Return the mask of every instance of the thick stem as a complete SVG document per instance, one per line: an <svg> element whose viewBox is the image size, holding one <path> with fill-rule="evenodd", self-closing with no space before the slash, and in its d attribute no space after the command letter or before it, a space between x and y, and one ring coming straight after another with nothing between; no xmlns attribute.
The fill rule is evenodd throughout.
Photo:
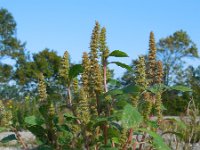
<svg viewBox="0 0 200 150"><path fill-rule="evenodd" d="M131 143L133 136L133 130L132 127L129 131L129 136L124 146L123 145L123 150L126 150L127 145Z"/></svg>
<svg viewBox="0 0 200 150"><path fill-rule="evenodd" d="M142 150L142 146L144 141L146 137L146 134L144 133L140 142L141 142L139 146L139 150Z"/></svg>
<svg viewBox="0 0 200 150"><path fill-rule="evenodd" d="M67 106L68 104L71 108L72 104L71 95L70 83L67 88L68 99L67 100Z"/></svg>
<svg viewBox="0 0 200 150"><path fill-rule="evenodd" d="M112 147L115 147L115 144L112 140Z"/></svg>
<svg viewBox="0 0 200 150"><path fill-rule="evenodd" d="M28 150L28 146L27 145L21 137L21 136L15 127L14 129L13 127L13 130L15 133L17 139L19 143L23 146L24 150Z"/></svg>
<svg viewBox="0 0 200 150"><path fill-rule="evenodd" d="M104 125L103 129L104 135L104 144L107 145L108 135L108 129L107 125Z"/></svg>
<svg viewBox="0 0 200 150"><path fill-rule="evenodd" d="M104 75L103 73L104 77L104 89L106 93L108 91L107 86L107 63L105 59L103 66L103 71Z"/></svg>
<svg viewBox="0 0 200 150"><path fill-rule="evenodd" d="M136 147L138 143L136 141L133 145L133 150L136 150Z"/></svg>
<svg viewBox="0 0 200 150"><path fill-rule="evenodd" d="M96 92L96 98L97 110L98 116L99 116L101 111L100 110L100 102L98 94L98 92Z"/></svg>
<svg viewBox="0 0 200 150"><path fill-rule="evenodd" d="M104 86L104 91L107 92L108 91L107 86L107 60L105 59L103 63L103 72ZM105 145L107 145L108 135L107 136L108 132L108 128L106 124L104 127L104 141ZM108 112L110 111L109 109Z"/></svg>

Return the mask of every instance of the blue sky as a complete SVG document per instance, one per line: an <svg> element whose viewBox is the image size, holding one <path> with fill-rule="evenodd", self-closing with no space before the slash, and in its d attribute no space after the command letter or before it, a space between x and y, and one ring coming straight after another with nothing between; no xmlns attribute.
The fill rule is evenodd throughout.
<svg viewBox="0 0 200 150"><path fill-rule="evenodd" d="M57 51L59 55L63 55L64 51L68 50L71 55L72 62L80 62L83 51L89 51L89 43L92 29L96 19L100 22L101 26L105 26L107 30L107 40L110 50L119 49L126 52L131 57L120 59L125 63L130 64L132 59L137 58L139 55L147 53L148 47L148 40L150 31L154 31L157 42L161 38L167 36L180 29L187 31L193 41L197 44L198 48L200 47L200 1L196 0L191 1L187 0L168 0L164 1L158 0L103 0L99 1L95 0L59 0L55 1L51 0L0 0L0 7L8 9L8 11L12 13L17 23L17 36L22 42L27 42L26 49L32 53L35 53L44 49L45 48L49 48ZM121 76L124 70L114 67L116 76ZM200 64L198 60L192 63L195 64Z"/></svg>

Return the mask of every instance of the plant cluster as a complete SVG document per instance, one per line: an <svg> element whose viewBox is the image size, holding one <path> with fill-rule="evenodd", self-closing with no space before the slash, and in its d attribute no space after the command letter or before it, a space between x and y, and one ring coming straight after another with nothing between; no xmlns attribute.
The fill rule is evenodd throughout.
<svg viewBox="0 0 200 150"><path fill-rule="evenodd" d="M173 95L185 92L191 92L191 89L183 86L171 86L162 83L169 82L170 77L169 74L172 71L168 68L168 62L159 61L157 57L158 52L163 53L160 47L157 50L153 31L150 34L148 56L141 56L135 61L133 68L119 61L111 61L113 57L129 57L125 52L118 50L110 51L106 39L106 28L101 26L96 20L91 36L90 47L90 51L83 53L81 64L72 64L70 61L70 55L68 51L65 52L62 58L56 55L56 52L48 49L33 55L33 61L26 59L25 55L21 50L23 46L17 39L13 40L15 46L8 45L10 49L1 51L0 57L8 56L16 60L17 63L15 73L12 75L12 67L0 64L0 69L3 70L5 75L0 74L2 86L18 92L19 98L24 97L24 101L0 101L0 125L6 128L9 128L16 133L11 135L1 140L1 142L7 142L11 140L16 140L22 145L24 149L29 149L22 139L18 131L25 129L33 133L37 139L38 149L54 149L58 150L79 149L111 150L120 149L125 150L130 149L137 150L148 149L169 150L171 145L163 140L162 136L168 134L176 134L177 148L180 142L184 142L184 149L190 149L190 143L199 141L199 123L197 116L199 115L198 108L192 100L187 107L187 120L181 119L181 121L170 119L163 119L163 94L176 91ZM134 76L132 83L125 86L120 86L118 81L112 79L113 71L109 68L109 64L114 64L127 70ZM160 41L160 46L167 45L169 49L173 46L177 47L171 40L178 36L184 36L186 34L178 31L174 36ZM13 37L14 29L16 25L12 17L4 8L0 13L9 16L13 31L9 36L3 35L1 39L5 40ZM7 87L2 83L8 82L4 76L11 74L19 86ZM181 41L188 46L185 52L192 52L196 55L196 48L192 45L192 49L186 40ZM191 78L188 82L195 85L196 78ZM172 121L174 126L166 124ZM7 97L6 92L2 92ZM185 47L178 47L180 49Z"/></svg>

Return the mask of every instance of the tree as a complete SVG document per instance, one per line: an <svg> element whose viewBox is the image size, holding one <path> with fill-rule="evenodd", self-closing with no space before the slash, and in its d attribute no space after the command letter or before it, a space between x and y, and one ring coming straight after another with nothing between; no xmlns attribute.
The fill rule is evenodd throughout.
<svg viewBox="0 0 200 150"><path fill-rule="evenodd" d="M4 58L10 57L9 58L17 60L22 58L23 55L24 57L24 45L26 44L21 44L21 42L17 39L15 34L16 32L16 23L11 13L10 13L5 9L1 8L0 11L0 61ZM9 64L6 64L2 62L0 62L0 82L3 83L8 83L11 79L12 81L13 73L13 66Z"/></svg>
<svg viewBox="0 0 200 150"><path fill-rule="evenodd" d="M186 32L182 30L178 31L177 31L171 35L165 38L160 39L157 45L158 57L162 62L163 63L164 75L164 84L168 85L177 82L176 78L178 74L182 71L183 66L182 66L185 61L183 60L186 58L195 58L199 57L198 54L197 48L195 44Z"/></svg>
<svg viewBox="0 0 200 150"><path fill-rule="evenodd" d="M192 91L192 96L198 105L199 108L200 106L200 100L199 102L200 95L200 91L199 93L200 89L200 66L199 66L196 68L192 67L194 66L190 66L186 69L185 74L186 82L189 87L191 87L191 88L193 92Z"/></svg>
<svg viewBox="0 0 200 150"><path fill-rule="evenodd" d="M32 91L30 95L35 96L37 89L37 85L40 73L42 73L45 77L47 83L48 81L47 88L47 93L55 100L61 97L61 93L63 93L61 84L58 84L58 79L59 69L61 62L61 57L57 55L55 51L47 49L45 49L37 53L33 54L32 60L31 58L28 62L28 60L20 61L16 69L14 78L18 85L19 86L21 87L23 95L24 93Z"/></svg>
<svg viewBox="0 0 200 150"><path fill-rule="evenodd" d="M5 9L0 9L0 59L6 56L8 56L14 59L15 58L16 58L20 55L24 48L24 44L23 44L17 39L15 35L16 31L16 23L11 13L10 13Z"/></svg>

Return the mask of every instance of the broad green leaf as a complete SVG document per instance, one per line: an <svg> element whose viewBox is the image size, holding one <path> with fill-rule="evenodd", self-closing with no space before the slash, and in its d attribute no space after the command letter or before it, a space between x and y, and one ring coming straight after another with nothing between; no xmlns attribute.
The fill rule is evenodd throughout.
<svg viewBox="0 0 200 150"><path fill-rule="evenodd" d="M83 72L83 68L81 64L77 64L73 65L71 68L70 66L69 74L69 78L72 79L76 77L81 73Z"/></svg>
<svg viewBox="0 0 200 150"><path fill-rule="evenodd" d="M138 129L141 131L143 131L147 133L152 137L153 137L153 145L156 150L170 150L170 149L165 143L160 135L159 135L155 132L142 128Z"/></svg>
<svg viewBox="0 0 200 150"><path fill-rule="evenodd" d="M110 127L109 129L108 127L108 138L111 139L115 137L120 137L120 131L114 127Z"/></svg>
<svg viewBox="0 0 200 150"><path fill-rule="evenodd" d="M61 125L57 125L56 128L58 131L70 131L70 128L65 124Z"/></svg>
<svg viewBox="0 0 200 150"><path fill-rule="evenodd" d="M119 138L117 137L113 137L112 140L114 143L119 144L120 144Z"/></svg>
<svg viewBox="0 0 200 150"><path fill-rule="evenodd" d="M12 135L9 135L3 138L0 142L5 143L9 142L13 140L17 140L15 134L10 134Z"/></svg>
<svg viewBox="0 0 200 150"><path fill-rule="evenodd" d="M69 145L71 141L73 138L73 134L72 133L68 131L61 132L64 133L59 135L58 136L58 143L61 145ZM66 148L65 148L66 150L68 149Z"/></svg>
<svg viewBox="0 0 200 150"><path fill-rule="evenodd" d="M47 132L42 126L34 125L35 126L30 126L26 128L33 134L41 141L44 143L48 140L47 133Z"/></svg>
<svg viewBox="0 0 200 150"><path fill-rule="evenodd" d="M66 113L63 115L66 120L69 121L76 121L74 120L79 119L71 114L67 113Z"/></svg>
<svg viewBox="0 0 200 150"><path fill-rule="evenodd" d="M49 105L44 103L45 104L40 105L39 110L39 111L42 115L44 119L47 119L49 117L47 111L48 113L49 107Z"/></svg>
<svg viewBox="0 0 200 150"><path fill-rule="evenodd" d="M118 57L130 57L124 52L119 50L116 50L112 51L109 55L109 56Z"/></svg>
<svg viewBox="0 0 200 150"><path fill-rule="evenodd" d="M148 88L147 89L147 90L155 94L157 94L157 93L165 91L167 88L168 87L163 84L156 84Z"/></svg>
<svg viewBox="0 0 200 150"><path fill-rule="evenodd" d="M34 116L27 116L29 117L25 117L25 123L30 126L32 126L36 125L41 126L44 122L44 120Z"/></svg>
<svg viewBox="0 0 200 150"><path fill-rule="evenodd" d="M147 120L147 123L150 127L157 128L160 126L158 125L157 121L153 121L149 120L148 122Z"/></svg>
<svg viewBox="0 0 200 150"><path fill-rule="evenodd" d="M109 62L115 64L116 64L116 65L129 71L132 71L132 68L128 65L127 64L116 61L117 62Z"/></svg>
<svg viewBox="0 0 200 150"><path fill-rule="evenodd" d="M105 97L109 95L112 96L120 95L123 94L123 91L118 89L113 89L115 90L111 90L105 93L103 97Z"/></svg>
<svg viewBox="0 0 200 150"><path fill-rule="evenodd" d="M121 109L125 107L128 103L126 100L128 98L127 93L126 95L122 95L118 96L119 100L116 101L115 104L118 109Z"/></svg>
<svg viewBox="0 0 200 150"><path fill-rule="evenodd" d="M108 118L104 117L99 117L95 119L94 122L94 127L100 126L107 123L108 122Z"/></svg>
<svg viewBox="0 0 200 150"><path fill-rule="evenodd" d="M136 95L140 93L141 89L141 87L136 85L130 85L126 86L126 87L122 89L124 93L129 94L131 94Z"/></svg>
<svg viewBox="0 0 200 150"><path fill-rule="evenodd" d="M38 147L37 150L53 150L53 148L48 145L42 145Z"/></svg>
<svg viewBox="0 0 200 150"><path fill-rule="evenodd" d="M119 81L115 79L109 79L108 82L108 84L112 86L116 86L121 85Z"/></svg>
<svg viewBox="0 0 200 150"><path fill-rule="evenodd" d="M4 127L0 127L0 132L2 132L6 130L6 128Z"/></svg>
<svg viewBox="0 0 200 150"><path fill-rule="evenodd" d="M135 128L135 127L139 126L143 119L141 115L136 108L135 108L129 104L125 106L122 113L122 117L121 122L123 127L127 129L131 128Z"/></svg>
<svg viewBox="0 0 200 150"><path fill-rule="evenodd" d="M184 86L176 85L178 86L174 86L170 87L171 90L175 90L183 92L191 92L193 90L191 88Z"/></svg>

